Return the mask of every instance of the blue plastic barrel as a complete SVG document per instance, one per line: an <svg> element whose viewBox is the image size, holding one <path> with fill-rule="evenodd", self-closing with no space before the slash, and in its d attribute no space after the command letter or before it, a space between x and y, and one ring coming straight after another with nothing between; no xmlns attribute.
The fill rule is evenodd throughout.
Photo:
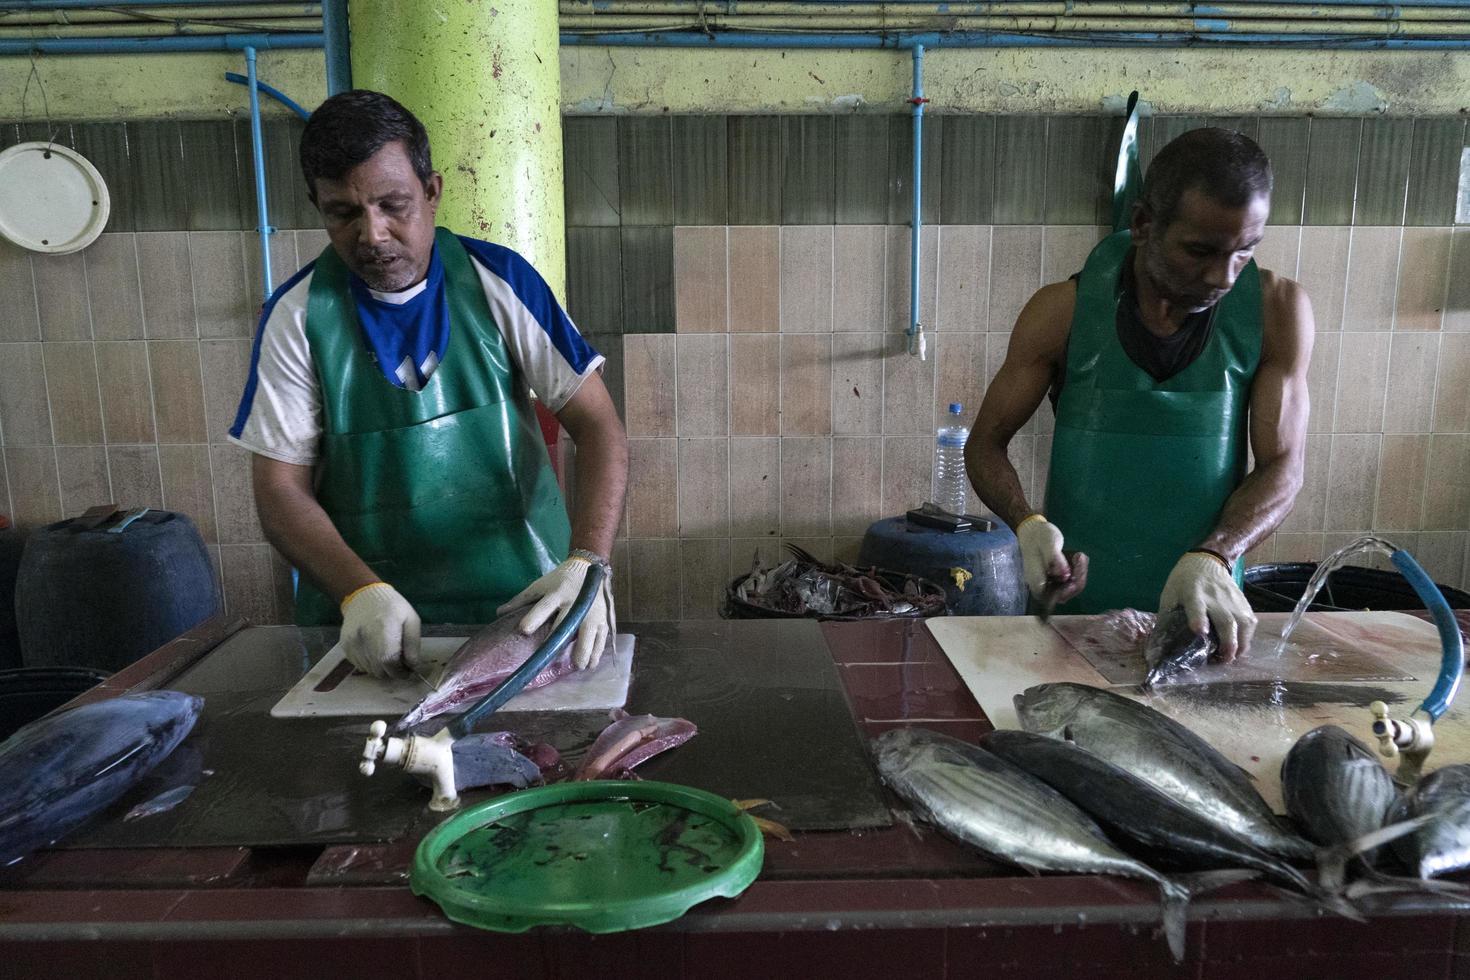
<svg viewBox="0 0 1470 980"><path fill-rule="evenodd" d="M973 530L954 532L921 526L901 516L877 521L868 528L859 552L858 566L874 565L917 575L944 586L949 614L972 616L995 615L1025 615L1027 597L1018 545L1014 533L999 520L979 520ZM969 574L955 576L956 568Z"/></svg>
<svg viewBox="0 0 1470 980"><path fill-rule="evenodd" d="M220 595L204 543L193 523L183 514L153 510L116 533L110 523L92 529L70 519L33 531L26 544L16 584L16 607L22 655L26 666L76 666L115 672L216 614L220 607Z"/></svg>

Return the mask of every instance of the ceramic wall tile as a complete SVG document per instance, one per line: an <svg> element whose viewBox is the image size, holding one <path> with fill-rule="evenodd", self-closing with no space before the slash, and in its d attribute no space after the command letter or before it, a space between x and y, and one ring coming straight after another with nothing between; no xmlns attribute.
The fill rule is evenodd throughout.
<svg viewBox="0 0 1470 980"><path fill-rule="evenodd" d="M54 441L47 392L47 383L42 344L38 343L0 344L0 438L5 446L52 446Z"/></svg>
<svg viewBox="0 0 1470 980"><path fill-rule="evenodd" d="M100 394L94 345L89 342L51 343L42 345L45 364L46 386L49 396L54 435L57 445L97 445L103 442Z"/></svg>
<svg viewBox="0 0 1470 980"><path fill-rule="evenodd" d="M833 328L833 298L834 227L829 225L785 226L780 232L780 328L783 333L829 333Z"/></svg>
<svg viewBox="0 0 1470 980"><path fill-rule="evenodd" d="M48 341L84 341L93 339L84 254L79 252L66 255L34 255L32 260L42 339Z"/></svg>
<svg viewBox="0 0 1470 980"><path fill-rule="evenodd" d="M1391 330L1394 310L1402 228L1366 226L1352 229L1343 317L1343 329L1347 331Z"/></svg>
<svg viewBox="0 0 1470 980"><path fill-rule="evenodd" d="M99 341L142 339L144 334L136 239L132 233L119 234L105 233L82 253L85 258L88 295L95 339ZM3 265L4 246L0 244L0 265Z"/></svg>
<svg viewBox="0 0 1470 980"><path fill-rule="evenodd" d="M678 533L681 538L728 537L730 533L729 500L729 440L724 438L708 439L682 439L678 440L679 471L678 476Z"/></svg>
<svg viewBox="0 0 1470 980"><path fill-rule="evenodd" d="M676 330L682 333L725 333L729 330L727 273L728 265L727 232L725 226L691 226L674 228L673 232Z"/></svg>
<svg viewBox="0 0 1470 980"><path fill-rule="evenodd" d="M150 507L162 509L164 506L158 450L155 445L112 445L107 448L108 465L114 502L124 508Z"/></svg>
<svg viewBox="0 0 1470 980"><path fill-rule="evenodd" d="M781 435L827 435L831 433L832 378L832 339L830 335L812 334L808 335L785 335L781 336L780 363L781 393L780 401Z"/></svg>
<svg viewBox="0 0 1470 980"><path fill-rule="evenodd" d="M1431 437L1427 435L1385 435L1382 444L1380 469L1381 473L1372 528L1382 530L1412 531L1421 528L1421 516L1425 498L1428 455Z"/></svg>
<svg viewBox="0 0 1470 980"><path fill-rule="evenodd" d="M195 341L148 341L148 349L158 441L162 444L201 444L207 441L199 343Z"/></svg>
<svg viewBox="0 0 1470 980"><path fill-rule="evenodd" d="M182 339L198 337L189 250L189 235L185 232L156 232L137 235L137 244L142 296L145 336L150 339Z"/></svg>
<svg viewBox="0 0 1470 980"><path fill-rule="evenodd" d="M617 227L570 227L566 228L567 270L567 312L583 333L620 334L623 328L623 311L621 249L621 236Z"/></svg>
<svg viewBox="0 0 1470 980"><path fill-rule="evenodd" d="M839 435L881 435L883 420L883 380L887 335L880 333L847 334L835 333L832 339L832 382L833 404L832 431Z"/></svg>
<svg viewBox="0 0 1470 980"><path fill-rule="evenodd" d="M565 215L568 224L578 226L617 226L620 222L618 131L618 118L611 116L563 116L563 135L565 178Z"/></svg>
<svg viewBox="0 0 1470 980"><path fill-rule="evenodd" d="M1437 367L1437 379L1432 428L1435 433L1459 433L1470 432L1470 334L1446 334L1441 341Z"/></svg>
<svg viewBox="0 0 1470 980"><path fill-rule="evenodd" d="M935 329L941 331L983 332L987 329L990 286L990 250L991 228L987 225L955 225L941 227L939 231L939 274Z"/></svg>
<svg viewBox="0 0 1470 980"><path fill-rule="evenodd" d="M60 446L56 451L60 500L60 513L62 518L77 517L92 506L112 501L111 489L105 447L98 445L81 446Z"/></svg>
<svg viewBox="0 0 1470 980"><path fill-rule="evenodd" d="M829 535L831 526L832 443L828 438L802 437L786 437L781 439L780 531L783 537L806 537Z"/></svg>
<svg viewBox="0 0 1470 980"><path fill-rule="evenodd" d="M773 438L737 438L729 440L729 495L731 534L737 538L772 538L779 533L781 494L781 455L780 440Z"/></svg>
<svg viewBox="0 0 1470 980"><path fill-rule="evenodd" d="M779 230L773 226L729 226L728 231L728 260L729 328L733 333L750 332L774 332L780 329L780 285L781 271Z"/></svg>
<svg viewBox="0 0 1470 980"><path fill-rule="evenodd" d="M678 335L677 340L677 388L676 409L679 435L684 437L707 436L727 436L729 431L729 390L728 335L722 333L714 335Z"/></svg>
<svg viewBox="0 0 1470 980"><path fill-rule="evenodd" d="M0 341L38 341L41 337L35 284L30 253L0 237L0 309L5 309L5 316L0 317Z"/></svg>
<svg viewBox="0 0 1470 980"><path fill-rule="evenodd" d="M737 335L730 336L730 430L732 435L741 436L778 435L780 430L780 398L781 384L780 361L781 337L774 335Z"/></svg>
<svg viewBox="0 0 1470 980"><path fill-rule="evenodd" d="M883 516L882 481L883 440L878 437L839 438L832 439L832 531L837 534L861 536L870 524Z"/></svg>
<svg viewBox="0 0 1470 980"><path fill-rule="evenodd" d="M669 117L627 115L619 118L617 127L618 167L621 219L623 225L671 225L673 221L672 178L672 131Z"/></svg>
<svg viewBox="0 0 1470 980"><path fill-rule="evenodd" d="M835 221L840 224L884 224L888 216L889 119L880 114L852 114L835 116L833 129Z"/></svg>
<svg viewBox="0 0 1470 980"><path fill-rule="evenodd" d="M725 225L728 219L727 122L723 115L680 115L672 117L672 161L673 223L677 225Z"/></svg>
<svg viewBox="0 0 1470 980"><path fill-rule="evenodd" d="M1395 331L1437 331L1441 329L1447 294L1448 268L1452 237L1451 228L1432 228L1410 227L1403 230L1394 325Z"/></svg>
<svg viewBox="0 0 1470 980"><path fill-rule="evenodd" d="M60 490L57 468L56 451L50 447L7 447L4 451L4 461L10 492L10 516L18 529L28 531L54 522L62 518Z"/></svg>
<svg viewBox="0 0 1470 980"><path fill-rule="evenodd" d="M1435 387L1435 375L1440 353L1440 336L1436 334L1396 334L1392 340L1383 427L1385 432L1429 432L1432 427ZM1462 399L1470 404L1470 398Z"/></svg>
<svg viewBox="0 0 1470 980"><path fill-rule="evenodd" d="M1328 481L1329 485L1326 512L1326 531L1353 531L1366 529L1371 526L1379 473L1381 436L1377 434L1341 434L1333 436Z"/></svg>
<svg viewBox="0 0 1470 980"><path fill-rule="evenodd" d="M886 227L881 225L837 225L834 235L833 331L869 331L882 329L884 313L884 295L886 276L886 245L888 234Z"/></svg>
<svg viewBox="0 0 1470 980"><path fill-rule="evenodd" d="M218 538L213 489L213 475L208 445L169 445L158 447L164 505L170 510L186 514L195 525L206 544L215 544Z"/></svg>
<svg viewBox="0 0 1470 980"><path fill-rule="evenodd" d="M676 435L675 396L677 352L675 335L629 334L624 337L625 423L629 438L667 436Z"/></svg>
<svg viewBox="0 0 1470 980"><path fill-rule="evenodd" d="M941 222L946 225L984 225L991 222L993 215L994 162L996 151L996 117L988 115L964 114L946 117L941 150L940 202Z"/></svg>
<svg viewBox="0 0 1470 980"><path fill-rule="evenodd" d="M629 439L629 480L626 504L628 535L634 538L677 537L678 448L675 439Z"/></svg>
<svg viewBox="0 0 1470 980"><path fill-rule="evenodd" d="M780 190L782 207L781 220L782 225L817 224L831 224L835 221L834 172L834 134L833 117L826 115L795 115L781 117L781 141L782 181Z"/></svg>

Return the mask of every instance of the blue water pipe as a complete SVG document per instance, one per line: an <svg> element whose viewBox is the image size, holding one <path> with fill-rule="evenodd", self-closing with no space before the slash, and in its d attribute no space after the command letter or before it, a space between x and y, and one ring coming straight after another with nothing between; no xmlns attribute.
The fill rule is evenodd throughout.
<svg viewBox="0 0 1470 980"><path fill-rule="evenodd" d="M270 96L295 113L304 120L308 118L310 113L289 97L277 89L257 79L255 85L258 90ZM224 77L228 81L248 87L250 83L247 77L234 72L225 72Z"/></svg>
<svg viewBox="0 0 1470 980"><path fill-rule="evenodd" d="M272 290L272 274L269 236L276 230L269 225L266 186L263 155L263 145L259 103L259 85L257 77L257 53L254 47L246 46L244 50L247 66L253 162L261 256L261 266L264 296L268 298Z"/></svg>
<svg viewBox="0 0 1470 980"><path fill-rule="evenodd" d="M912 48L913 78L913 93L911 98L913 125L911 245L910 268L910 311L909 326L906 332L908 353L925 360L925 340L920 319L920 311L922 199L922 138L924 106L928 100L923 97L923 44L915 44Z"/></svg>
<svg viewBox="0 0 1470 980"><path fill-rule="evenodd" d="M299 32L295 33L241 33L206 35L167 36L138 38L116 37L60 38L0 38L0 55L52 54L63 55L130 54L227 51L303 49L324 47L323 33Z"/></svg>
<svg viewBox="0 0 1470 980"><path fill-rule="evenodd" d="M1463 671L1464 657L1463 638L1453 612L1437 586L1407 551L1399 549L1392 553L1391 561L1402 573L1432 616L1439 633L1443 654L1439 675L1433 688L1418 710L1424 712L1432 722L1438 720L1448 708L1456 695Z"/></svg>
<svg viewBox="0 0 1470 980"><path fill-rule="evenodd" d="M351 88L350 46L348 28L348 0L325 0L322 6L324 45L326 68L327 93L330 97Z"/></svg>
<svg viewBox="0 0 1470 980"><path fill-rule="evenodd" d="M1470 24L1464 38L1399 38L1376 35L1306 35L1263 33L1103 32L1041 34L995 31L985 31L865 34L861 33L795 33L666 31L615 33L561 33L562 46L712 47L824 49L905 49L920 44L927 48L1046 47L1133 47L1142 46L1215 47L1235 45L1257 45L1288 49L1470 50ZM1211 27L1211 22L1201 22L1200 27Z"/></svg>

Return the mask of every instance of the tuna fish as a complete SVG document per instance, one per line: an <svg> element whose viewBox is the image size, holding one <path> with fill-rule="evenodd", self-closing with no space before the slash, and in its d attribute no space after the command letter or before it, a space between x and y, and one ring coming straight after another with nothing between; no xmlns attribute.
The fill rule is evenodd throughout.
<svg viewBox="0 0 1470 980"><path fill-rule="evenodd" d="M1382 827L1399 794L1393 779L1368 747L1337 725L1324 725L1307 732L1295 743L1281 765L1281 779L1286 809L1311 839L1322 845L1333 846L1356 840ZM1372 859L1371 853L1362 856L1365 862Z"/></svg>
<svg viewBox="0 0 1470 980"><path fill-rule="evenodd" d="M1394 844L1395 852L1414 874L1423 879L1470 867L1470 764L1456 764L1443 767L1424 777L1390 807L1389 820L1396 822L1424 816L1427 820L1416 831L1397 840Z"/></svg>
<svg viewBox="0 0 1470 980"><path fill-rule="evenodd" d="M1071 682L1035 685L1013 699L1025 730L1073 741L1080 747L1134 775L1215 824L1278 857L1290 860L1313 860L1313 845L1285 827L1252 784L1250 776L1182 725L1151 708L1110 691Z"/></svg>
<svg viewBox="0 0 1470 980"><path fill-rule="evenodd" d="M1189 886L1184 880L1168 877L1118 849L1092 819L1055 790L1005 760L978 747L945 735L917 727L887 731L873 741L878 770L884 781L924 819L950 835L996 859L1033 871L1111 874L1154 882L1161 891L1165 935L1176 960L1182 958Z"/></svg>
<svg viewBox="0 0 1470 980"><path fill-rule="evenodd" d="M450 658L432 681L433 690L394 725L394 732L403 732L443 714L463 712L495 688L527 660L551 634L555 624L550 619L532 635L526 636L517 628L526 611L522 609L503 616L470 637ZM574 668L570 660L571 640L523 689L529 690L545 686L572 672Z"/></svg>
<svg viewBox="0 0 1470 980"><path fill-rule="evenodd" d="M176 748L191 731L204 702L198 697L169 690L127 695L78 707L31 723L0 744L0 784L6 787L4 802L0 804L0 867L57 841L114 802Z"/></svg>
<svg viewBox="0 0 1470 980"><path fill-rule="evenodd" d="M633 717L619 709L613 713L614 720L594 741L573 777L574 781L627 777L633 768L652 757L684 743L697 734L696 725L682 718L660 718L647 714Z"/></svg>
<svg viewBox="0 0 1470 980"><path fill-rule="evenodd" d="M1168 612L1160 615L1144 643L1144 656L1148 671L1142 686L1148 690L1160 685L1180 682L1203 667L1219 648L1212 628L1204 635L1198 634L1190 626L1183 606L1177 606Z"/></svg>
<svg viewBox="0 0 1470 980"><path fill-rule="evenodd" d="M981 738L982 747L1049 785L1091 816L1110 837L1137 855L1145 856L1156 866L1181 870L1203 870L1228 867L1250 868L1262 872L1268 878L1308 894L1316 889L1295 869L1241 837L1208 820L1128 772L1069 743L1028 732L994 731Z"/></svg>

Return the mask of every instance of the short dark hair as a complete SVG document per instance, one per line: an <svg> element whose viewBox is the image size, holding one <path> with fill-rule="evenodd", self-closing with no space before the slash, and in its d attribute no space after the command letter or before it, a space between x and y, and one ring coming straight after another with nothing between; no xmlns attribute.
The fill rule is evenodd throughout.
<svg viewBox="0 0 1470 980"><path fill-rule="evenodd" d="M1208 127L1187 131L1163 147L1148 167L1139 201L1159 227L1167 227L1177 215L1181 198L1188 190L1198 189L1214 201L1232 208L1244 207L1258 196L1270 197L1273 181L1271 165L1266 155L1253 140L1241 133L1220 128Z"/></svg>
<svg viewBox="0 0 1470 980"><path fill-rule="evenodd" d="M300 140L300 163L311 201L316 202L315 180L319 178L338 179L373 156L387 144L396 141L402 142L417 176L426 184L433 172L428 136L422 123L404 106L385 94L369 90L350 90L328 98L309 117Z"/></svg>

